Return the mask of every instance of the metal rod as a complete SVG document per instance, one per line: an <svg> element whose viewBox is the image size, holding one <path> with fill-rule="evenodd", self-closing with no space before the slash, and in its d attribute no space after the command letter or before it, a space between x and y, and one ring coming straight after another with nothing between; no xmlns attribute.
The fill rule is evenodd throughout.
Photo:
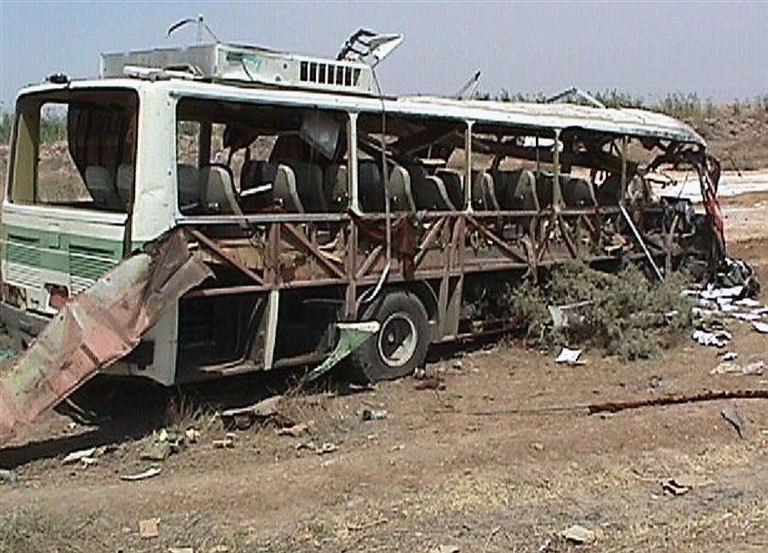
<svg viewBox="0 0 768 553"><path fill-rule="evenodd" d="M663 281L664 277L658 266L652 256L640 233L623 204L622 203L619 207L622 214L638 243L641 247L645 255L652 267L659 281Z"/></svg>

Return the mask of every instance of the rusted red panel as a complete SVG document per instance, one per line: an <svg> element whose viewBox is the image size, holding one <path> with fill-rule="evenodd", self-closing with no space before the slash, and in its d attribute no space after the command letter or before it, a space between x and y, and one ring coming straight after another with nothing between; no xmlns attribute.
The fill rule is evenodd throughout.
<svg viewBox="0 0 768 553"><path fill-rule="evenodd" d="M157 322L161 314L185 293L211 275L207 266L190 254L182 232L177 230L145 248L144 252L129 257L66 305L41 333L8 374L0 380L0 446L7 442L24 426L29 424L44 411L56 404L94 375L101 368L108 366L127 354L138 344L142 335Z"/></svg>

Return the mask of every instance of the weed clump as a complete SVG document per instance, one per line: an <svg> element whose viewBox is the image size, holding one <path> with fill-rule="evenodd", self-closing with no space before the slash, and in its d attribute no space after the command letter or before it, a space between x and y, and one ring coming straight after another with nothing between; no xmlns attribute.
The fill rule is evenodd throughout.
<svg viewBox="0 0 768 553"><path fill-rule="evenodd" d="M28 508L15 510L7 514L0 516L0 553L35 553L45 550L49 544L50 538L54 531L50 522L38 508Z"/></svg>
<svg viewBox="0 0 768 553"><path fill-rule="evenodd" d="M608 355L617 355L626 360L646 359L652 357L660 350L673 344L683 330L691 326L690 306L681 293L685 280L682 275L672 274L662 283L650 282L637 266L631 265L614 274L599 271L575 260L553 269L538 286L528 281L510 290L508 295L512 322L524 331L527 337L543 345L584 344L604 349ZM566 309L567 325L555 329L548 306L574 306Z"/></svg>

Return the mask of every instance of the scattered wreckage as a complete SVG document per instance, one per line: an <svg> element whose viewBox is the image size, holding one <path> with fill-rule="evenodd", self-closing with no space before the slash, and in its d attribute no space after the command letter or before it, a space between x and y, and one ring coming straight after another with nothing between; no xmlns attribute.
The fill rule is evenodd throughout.
<svg viewBox="0 0 768 553"><path fill-rule="evenodd" d="M529 104L445 98L381 96L370 60L380 61L403 37L359 32L347 43L335 61L222 43L102 56L102 79L78 81L59 76L20 92L14 125L7 191L2 204L2 318L8 330L30 348L0 383L0 442L97 372L145 377L165 385L288 366L324 364L319 373L346 355L365 377L375 381L407 375L423 363L429 345L505 330L510 323L498 301L508 285L574 258L609 271L631 262L643 264L654 279L684 267L702 282L714 276L725 261L726 249L716 191L721 168L695 130L669 117L638 109L615 109L566 103ZM691 201L658 193L653 185L666 180L667 169L694 170L700 183L704 211L698 213ZM41 121L50 110L67 114L67 151L44 149L40 137ZM42 171L46 156L60 155L72 174L65 178Z"/></svg>

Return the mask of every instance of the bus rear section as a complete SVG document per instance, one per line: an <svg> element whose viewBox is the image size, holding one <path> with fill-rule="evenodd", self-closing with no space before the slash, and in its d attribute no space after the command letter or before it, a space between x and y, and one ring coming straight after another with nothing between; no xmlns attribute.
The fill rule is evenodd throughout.
<svg viewBox="0 0 768 553"><path fill-rule="evenodd" d="M132 248L130 216L134 202L139 104L138 91L125 88L79 88L44 86L22 93L18 99L9 164L8 184L3 200L0 233L2 249L2 319L10 334L26 347L66 302L90 286L107 271L117 265Z"/></svg>

